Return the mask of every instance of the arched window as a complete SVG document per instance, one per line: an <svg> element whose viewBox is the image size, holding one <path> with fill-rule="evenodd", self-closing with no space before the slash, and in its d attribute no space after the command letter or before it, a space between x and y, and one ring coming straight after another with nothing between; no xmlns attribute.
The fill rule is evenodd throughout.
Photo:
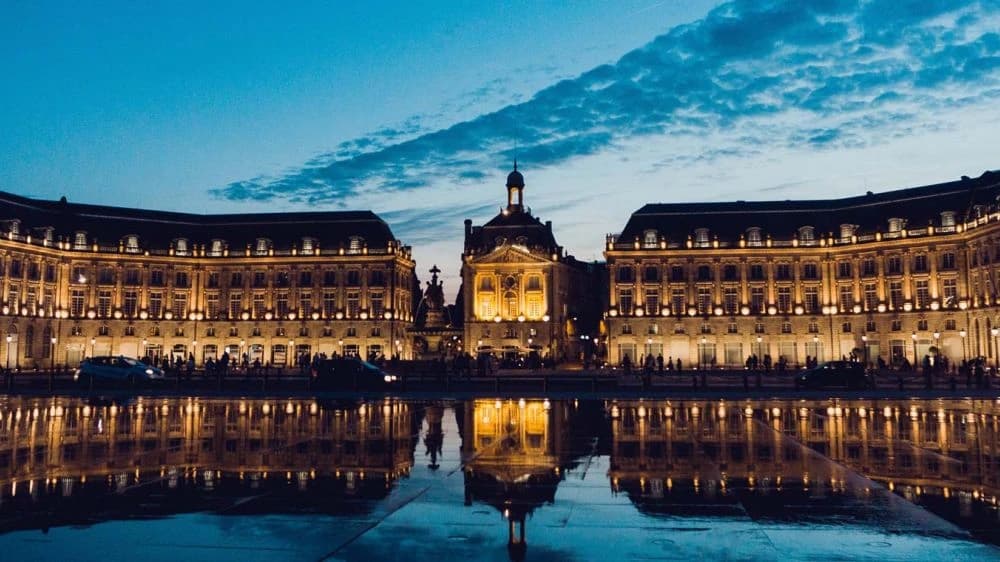
<svg viewBox="0 0 1000 562"><path fill-rule="evenodd" d="M270 241L265 238L257 238L255 246L255 254L259 256L268 254L270 247Z"/></svg>
<svg viewBox="0 0 1000 562"><path fill-rule="evenodd" d="M184 238L178 238L175 243L175 254L183 256L189 254L188 240Z"/></svg>
<svg viewBox="0 0 1000 562"><path fill-rule="evenodd" d="M656 248L658 243L658 236L655 230L650 229L644 232L643 243L643 248Z"/></svg>
<svg viewBox="0 0 1000 562"><path fill-rule="evenodd" d="M302 237L302 245L301 249L303 254L307 255L311 255L314 251L315 243L314 239L310 237Z"/></svg>
<svg viewBox="0 0 1000 562"><path fill-rule="evenodd" d="M87 247L87 235L85 231L78 231L74 233L74 239L73 250L85 250Z"/></svg>
<svg viewBox="0 0 1000 562"><path fill-rule="evenodd" d="M841 224L840 227L840 235L841 241L845 242L849 242L851 238L855 233L856 225L850 224Z"/></svg>
<svg viewBox="0 0 1000 562"><path fill-rule="evenodd" d="M799 228L799 237L800 243L805 245L809 245L815 242L815 230L813 226L803 226Z"/></svg>
<svg viewBox="0 0 1000 562"><path fill-rule="evenodd" d="M747 229L747 240L748 246L755 247L759 247L763 245L762 236L762 231L760 227L751 227Z"/></svg>
<svg viewBox="0 0 1000 562"><path fill-rule="evenodd" d="M505 315L510 318L516 317L519 313L518 300L516 293L509 291L504 294L504 299Z"/></svg>
<svg viewBox="0 0 1000 562"><path fill-rule="evenodd" d="M705 228L699 228L695 230L695 242L698 247L705 247L709 246L709 229Z"/></svg>
<svg viewBox="0 0 1000 562"><path fill-rule="evenodd" d="M219 239L215 239L211 241L209 255L215 257L222 256L224 252L224 241Z"/></svg>
<svg viewBox="0 0 1000 562"><path fill-rule="evenodd" d="M889 233L898 233L902 230L904 223L904 219L895 217L888 219L888 229Z"/></svg>
<svg viewBox="0 0 1000 562"><path fill-rule="evenodd" d="M140 250L139 243L139 239L137 235L129 235L125 237L124 245L126 253L138 253Z"/></svg>
<svg viewBox="0 0 1000 562"><path fill-rule="evenodd" d="M941 214L941 227L955 227L955 211L942 211Z"/></svg>
<svg viewBox="0 0 1000 562"><path fill-rule="evenodd" d="M489 276L485 276L480 278L479 289L487 291L493 290L493 278Z"/></svg>

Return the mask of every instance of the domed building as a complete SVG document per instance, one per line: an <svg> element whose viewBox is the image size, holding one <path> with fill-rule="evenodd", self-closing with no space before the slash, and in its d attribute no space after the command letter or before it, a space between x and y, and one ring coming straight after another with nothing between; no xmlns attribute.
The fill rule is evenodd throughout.
<svg viewBox="0 0 1000 562"><path fill-rule="evenodd" d="M541 222L524 203L525 180L516 163L506 182L506 204L497 215L482 226L473 226L472 220L465 220L465 237L462 269L465 343L481 354L491 354L509 363L517 363L530 357L558 361L578 359L586 350L580 337L596 330L596 311L601 309L593 302L601 293L595 289L596 267L579 262L567 254L554 237L551 221Z"/></svg>

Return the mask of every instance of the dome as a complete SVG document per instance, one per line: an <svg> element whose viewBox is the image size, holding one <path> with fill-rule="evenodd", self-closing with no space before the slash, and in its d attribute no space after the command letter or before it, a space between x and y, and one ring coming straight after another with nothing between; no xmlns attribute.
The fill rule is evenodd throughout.
<svg viewBox="0 0 1000 562"><path fill-rule="evenodd" d="M524 179L521 173L516 170L516 164L514 170L508 175L506 183L506 187L514 187L523 188L525 184L524 183Z"/></svg>

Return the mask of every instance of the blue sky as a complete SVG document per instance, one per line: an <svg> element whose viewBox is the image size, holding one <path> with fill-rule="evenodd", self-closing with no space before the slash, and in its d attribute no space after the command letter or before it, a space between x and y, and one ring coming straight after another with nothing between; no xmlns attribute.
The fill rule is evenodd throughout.
<svg viewBox="0 0 1000 562"><path fill-rule="evenodd" d="M691 2L646 0L608 2L292 3L10 3L0 26L0 189L27 195L198 212L370 208L387 218L399 238L414 245L421 272L437 261L455 290L462 218L486 222L502 203L504 177L516 153L526 179L526 201L541 218L553 220L558 240L581 259L599 259L604 235L622 228L630 212L649 201L673 201L826 197L948 180L1000 167L995 138L1000 117L1000 0L865 0Z"/></svg>

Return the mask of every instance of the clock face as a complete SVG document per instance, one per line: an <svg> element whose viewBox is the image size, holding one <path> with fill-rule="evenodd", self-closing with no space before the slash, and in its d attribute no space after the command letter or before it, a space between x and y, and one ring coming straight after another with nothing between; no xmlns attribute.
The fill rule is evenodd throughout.
<svg viewBox="0 0 1000 562"><path fill-rule="evenodd" d="M504 282L505 288L510 289L516 287L517 283L516 279L512 276L509 276L505 278Z"/></svg>

